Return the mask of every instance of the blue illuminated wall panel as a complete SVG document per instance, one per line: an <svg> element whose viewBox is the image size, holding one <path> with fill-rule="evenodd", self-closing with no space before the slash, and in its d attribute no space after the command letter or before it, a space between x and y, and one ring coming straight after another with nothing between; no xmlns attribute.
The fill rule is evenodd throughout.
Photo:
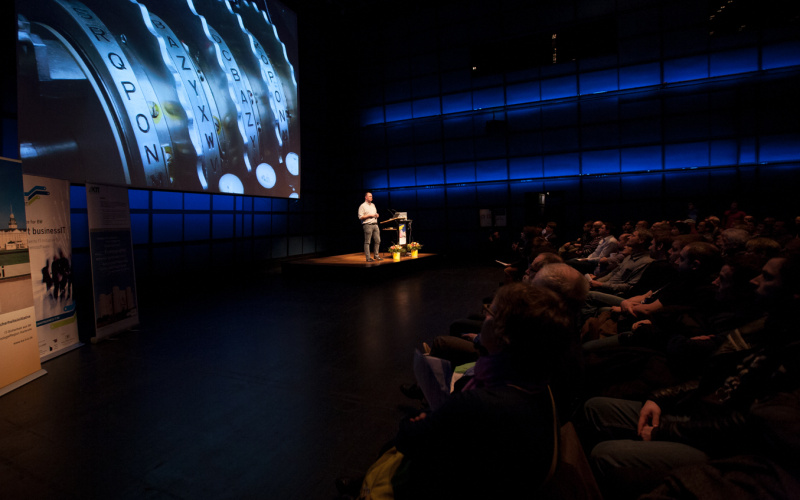
<svg viewBox="0 0 800 500"><path fill-rule="evenodd" d="M212 195L212 209L215 211L229 211L234 209L234 197L227 195Z"/></svg>
<svg viewBox="0 0 800 500"><path fill-rule="evenodd" d="M632 172L652 170L662 170L662 150L661 146L647 146L649 147L627 148L621 150L621 172Z"/></svg>
<svg viewBox="0 0 800 500"><path fill-rule="evenodd" d="M388 200L381 203L387 205L384 207L379 207L379 213L382 213L381 219L388 218L389 213L388 208L399 211L412 211L417 205L416 190L397 190L389 192L390 196ZM410 218L414 218L409 215Z"/></svg>
<svg viewBox="0 0 800 500"><path fill-rule="evenodd" d="M448 184L475 182L476 178L475 169L475 164L471 162L464 163L455 163L446 165L446 180Z"/></svg>
<svg viewBox="0 0 800 500"><path fill-rule="evenodd" d="M87 207L86 190L85 186L70 186L70 205L72 209L86 209Z"/></svg>
<svg viewBox="0 0 800 500"><path fill-rule="evenodd" d="M416 179L419 186L437 184L444 184L444 170L442 165L425 165L423 166L416 167Z"/></svg>
<svg viewBox="0 0 800 500"><path fill-rule="evenodd" d="M184 220L185 224L184 229L184 239L188 241L197 240L208 240L210 237L210 214L184 214Z"/></svg>
<svg viewBox="0 0 800 500"><path fill-rule="evenodd" d="M514 85L509 85L506 90L506 100L508 105L537 102L541 97L539 81L536 82L527 82Z"/></svg>
<svg viewBox="0 0 800 500"><path fill-rule="evenodd" d="M435 116L441 114L441 109L440 100L437 96L432 98L414 100L412 104L413 118L418 118L431 116Z"/></svg>
<svg viewBox="0 0 800 500"><path fill-rule="evenodd" d="M543 165L543 159L539 156L534 157L529 157L513 158L509 159L509 179L515 179L540 178L544 176Z"/></svg>
<svg viewBox="0 0 800 500"><path fill-rule="evenodd" d="M189 210L197 210L208 211L211 206L211 198L209 194L193 193L184 193L184 209Z"/></svg>
<svg viewBox="0 0 800 500"><path fill-rule="evenodd" d="M402 187L415 186L417 183L415 176L415 169L412 167L393 169L389 171L389 181L390 187Z"/></svg>
<svg viewBox="0 0 800 500"><path fill-rule="evenodd" d="M150 191L130 189L128 190L129 206L130 209L145 209L149 208L150 199L149 196ZM85 189L84 191L84 200L85 198ZM71 206L76 207L74 203Z"/></svg>
<svg viewBox="0 0 800 500"><path fill-rule="evenodd" d="M153 198L153 209L160 210L158 209L179 210L183 209L183 193L178 192L154 191L152 192Z"/></svg>
<svg viewBox="0 0 800 500"><path fill-rule="evenodd" d="M465 93L446 95L442 97L442 109L443 113L448 114L472 110L472 94L466 91Z"/></svg>
<svg viewBox="0 0 800 500"><path fill-rule="evenodd" d="M711 54L710 61L710 76L714 77L759 70L759 50L754 47L728 51Z"/></svg>
<svg viewBox="0 0 800 500"><path fill-rule="evenodd" d="M663 82L677 82L701 79L708 77L708 56L704 55L677 59L668 60L663 62Z"/></svg>
<svg viewBox="0 0 800 500"><path fill-rule="evenodd" d="M694 142L696 143L674 144L669 144L665 146L665 169L676 169L704 167L709 165L709 142Z"/></svg>
<svg viewBox="0 0 800 500"><path fill-rule="evenodd" d="M364 172L363 177L363 184L366 189L379 189L388 187L388 179L386 170L378 170L374 171L370 171Z"/></svg>
<svg viewBox="0 0 800 500"><path fill-rule="evenodd" d="M718 140L710 142L710 165L713 166L736 165L738 162L738 143L734 140Z"/></svg>
<svg viewBox="0 0 800 500"><path fill-rule="evenodd" d="M574 96L577 94L577 83L576 78L574 75L568 76L544 80L541 81L541 91L542 99L545 100L555 99Z"/></svg>
<svg viewBox="0 0 800 500"><path fill-rule="evenodd" d="M479 109L495 107L500 107L505 104L504 89L501 87L497 88L492 88L473 91L473 109Z"/></svg>
<svg viewBox="0 0 800 500"><path fill-rule="evenodd" d="M639 65L623 67L619 69L619 89L627 89L659 85L661 82L661 65L658 63L649 63Z"/></svg>
<svg viewBox="0 0 800 500"><path fill-rule="evenodd" d="M130 217L131 219L131 223L132 241L134 245L150 243L150 228L149 215L147 214L132 213ZM75 231L73 227L73 236L74 238Z"/></svg>
<svg viewBox="0 0 800 500"><path fill-rule="evenodd" d="M182 241L183 237L183 215L179 214L153 214L153 242L158 243Z"/></svg>
<svg viewBox="0 0 800 500"><path fill-rule="evenodd" d="M400 103L390 104L386 106L385 113L387 122L405 120L413 118L411 102L402 102Z"/></svg>
<svg viewBox="0 0 800 500"><path fill-rule="evenodd" d="M786 161L797 160L800 156L800 134L786 134L782 135L766 136L760 138L759 149L759 162Z"/></svg>
<svg viewBox="0 0 800 500"><path fill-rule="evenodd" d="M477 162L476 169L476 180L480 182L488 181L507 180L508 176L507 163L505 159L498 159L500 160L482 161Z"/></svg>
<svg viewBox="0 0 800 500"><path fill-rule="evenodd" d="M580 76L580 94L589 94L614 91L618 90L618 69L613 69L585 73Z"/></svg>
<svg viewBox="0 0 800 500"><path fill-rule="evenodd" d="M800 42L796 41L765 46L762 51L762 69L770 69L788 67L800 65Z"/></svg>
<svg viewBox="0 0 800 500"><path fill-rule="evenodd" d="M620 154L619 150L605 150L603 151L586 151L582 153L581 160L581 173L585 175L592 174L620 173Z"/></svg>
<svg viewBox="0 0 800 500"><path fill-rule="evenodd" d="M544 173L546 177L571 176L580 174L580 157L578 153L573 153L571 154L553 155L544 157Z"/></svg>

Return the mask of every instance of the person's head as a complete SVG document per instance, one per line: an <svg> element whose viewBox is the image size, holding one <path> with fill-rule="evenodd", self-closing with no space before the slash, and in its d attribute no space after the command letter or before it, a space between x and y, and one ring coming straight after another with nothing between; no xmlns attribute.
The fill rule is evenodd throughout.
<svg viewBox="0 0 800 500"><path fill-rule="evenodd" d="M628 234L632 233L635 228L634 222L630 221L626 221L622 224L621 228L622 232Z"/></svg>
<svg viewBox="0 0 800 500"><path fill-rule="evenodd" d="M603 221L599 220L596 221L592 223L592 233L595 235L599 235L600 232L603 225L604 225Z"/></svg>
<svg viewBox="0 0 800 500"><path fill-rule="evenodd" d="M523 363L526 368L544 374L549 372L570 343L571 317L564 301L554 292L542 286L513 283L499 289L489 309L481 331L481 342L490 354L504 353L509 355L509 359Z"/></svg>
<svg viewBox="0 0 800 500"><path fill-rule="evenodd" d="M554 233L557 227L557 226L556 222L552 222L552 221L547 223L545 227L543 228L542 233L544 235L549 235Z"/></svg>
<svg viewBox="0 0 800 500"><path fill-rule="evenodd" d="M639 220L636 224L635 228L638 230L642 229L646 230L649 229L649 225L648 221L644 220Z"/></svg>
<svg viewBox="0 0 800 500"><path fill-rule="evenodd" d="M780 244L775 239L764 237L757 237L748 240L745 245L745 252L758 257L765 261L778 256L781 250Z"/></svg>
<svg viewBox="0 0 800 500"><path fill-rule="evenodd" d="M608 236L613 235L615 227L609 222L604 222L600 229L598 234L602 237L604 238Z"/></svg>
<svg viewBox="0 0 800 500"><path fill-rule="evenodd" d="M624 233L619 236L618 240L620 247L623 247L628 244L629 240L630 240L631 234L629 233Z"/></svg>
<svg viewBox="0 0 800 500"><path fill-rule="evenodd" d="M545 266L549 264L562 263L564 262L562 257L555 253L551 252L542 252L535 257L526 271L523 277L523 282L530 283L534 276Z"/></svg>
<svg viewBox="0 0 800 500"><path fill-rule="evenodd" d="M373 196L371 192L366 192L364 197L365 201L371 203L373 199Z"/></svg>
<svg viewBox="0 0 800 500"><path fill-rule="evenodd" d="M750 237L749 233L746 230L737 228L730 228L722 231L720 236L721 242L721 247L724 253L731 255L738 252L744 251L746 243Z"/></svg>
<svg viewBox="0 0 800 500"><path fill-rule="evenodd" d="M668 252L671 247L673 240L672 236L668 233L664 232L655 233L649 248L650 257L656 260L664 260L668 258Z"/></svg>
<svg viewBox="0 0 800 500"><path fill-rule="evenodd" d="M667 253L669 261L672 265L677 266L677 265L681 250L688 244L697 241L702 241L702 237L698 235L682 235L673 238L671 245L668 249Z"/></svg>
<svg viewBox="0 0 800 500"><path fill-rule="evenodd" d="M721 268L719 274L713 282L713 284L718 290L716 295L718 300L725 300L731 298L742 297L748 294L752 294L754 290L751 280L755 278L761 271L758 258L751 255L743 255L726 258Z"/></svg>
<svg viewBox="0 0 800 500"><path fill-rule="evenodd" d="M756 293L768 306L777 307L783 306L800 298L800 256L795 254L787 257L778 257L770 259L763 267L761 273L751 281L756 287ZM784 311L793 315L795 311Z"/></svg>
<svg viewBox="0 0 800 500"><path fill-rule="evenodd" d="M573 267L563 263L551 263L543 266L536 274L532 280L532 284L543 286L559 294L573 313L577 313L584 304L588 296L589 290L589 284L585 277Z"/></svg>
<svg viewBox="0 0 800 500"><path fill-rule="evenodd" d="M653 237L653 233L646 229L636 229L629 240L628 245L632 247L633 252L635 253L648 250L652 241Z"/></svg>
<svg viewBox="0 0 800 500"><path fill-rule="evenodd" d="M710 276L719 271L722 262L721 251L715 246L706 242L693 242L684 246L680 253L678 261L678 271L682 273L695 273L699 275L706 274Z"/></svg>

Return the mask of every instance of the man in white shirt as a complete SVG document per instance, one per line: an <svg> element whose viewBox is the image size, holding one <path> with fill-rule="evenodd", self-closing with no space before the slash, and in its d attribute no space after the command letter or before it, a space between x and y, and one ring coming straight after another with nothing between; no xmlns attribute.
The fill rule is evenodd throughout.
<svg viewBox="0 0 800 500"><path fill-rule="evenodd" d="M372 193L368 192L365 195L365 201L360 206L358 210L358 217L361 221L364 232L364 251L367 262L372 262L373 260L370 256L370 242L373 242L374 250L375 260L384 260L379 256L380 236L380 232L378 224L378 213L374 204L372 203L373 197Z"/></svg>
<svg viewBox="0 0 800 500"><path fill-rule="evenodd" d="M597 236L601 238L593 253L584 258L572 259L567 263L584 273L590 273L596 268L601 258L607 258L613 253L617 252L619 248L619 243L612 233L613 229L609 223L604 223L598 220L593 226L598 227Z"/></svg>

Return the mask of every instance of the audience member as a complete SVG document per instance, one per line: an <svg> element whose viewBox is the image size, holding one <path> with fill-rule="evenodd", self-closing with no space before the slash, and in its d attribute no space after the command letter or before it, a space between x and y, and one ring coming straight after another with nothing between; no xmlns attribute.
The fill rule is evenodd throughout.
<svg viewBox="0 0 800 500"><path fill-rule="evenodd" d="M755 452L763 448L762 435L754 434L748 425L751 409L755 403L783 391L796 391L800 377L800 343L795 332L795 311L800 301L800 260L795 257L770 259L765 265L761 275L753 280L758 294L769 313L763 335L764 343L760 349L737 352L735 360L725 357L710 365L700 380L677 387L656 391L645 403L607 398L592 398L585 405L585 415L592 439L601 441L592 449L591 457L596 477L606 497L618 499L633 498L651 489L672 470L680 466L704 464L712 458L722 458Z"/></svg>
<svg viewBox="0 0 800 500"><path fill-rule="evenodd" d="M461 498L466 499L511 498L524 491L533 492L547 480L554 458L555 410L548 383L556 361L562 358L567 347L571 325L569 311L556 293L536 285L513 284L500 287L481 332L487 354L477 361L474 377L461 392L453 393L438 410L402 420L396 439L396 449L404 455L402 480L393 482L395 499Z"/></svg>

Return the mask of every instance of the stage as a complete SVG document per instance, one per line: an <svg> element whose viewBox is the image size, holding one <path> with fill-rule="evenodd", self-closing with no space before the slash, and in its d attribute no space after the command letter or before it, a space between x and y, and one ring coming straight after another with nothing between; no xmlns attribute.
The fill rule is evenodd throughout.
<svg viewBox="0 0 800 500"><path fill-rule="evenodd" d="M416 259L411 258L410 254L401 258L399 262L395 262L389 252L381 252L382 260L375 260L367 263L363 252L323 257L315 257L290 261L282 264L282 272L299 273L334 273L346 276L365 276L374 277L380 275L395 275L409 273L426 268L440 260L441 255L429 253L419 253Z"/></svg>

